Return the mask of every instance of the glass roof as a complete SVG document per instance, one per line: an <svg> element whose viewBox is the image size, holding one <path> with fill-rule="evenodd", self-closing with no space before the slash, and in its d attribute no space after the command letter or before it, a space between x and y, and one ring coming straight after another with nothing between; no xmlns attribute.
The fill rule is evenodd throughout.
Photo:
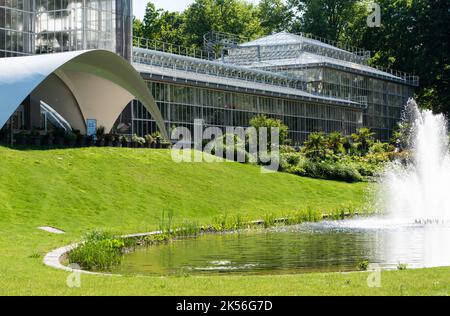
<svg viewBox="0 0 450 316"><path fill-rule="evenodd" d="M318 40L309 38L305 36L301 35L293 34L285 32L282 32L263 37L256 40L241 44L239 44L239 47L260 46L285 45L307 43L317 45L323 47L330 48L336 50L345 51L335 46L330 45Z"/></svg>

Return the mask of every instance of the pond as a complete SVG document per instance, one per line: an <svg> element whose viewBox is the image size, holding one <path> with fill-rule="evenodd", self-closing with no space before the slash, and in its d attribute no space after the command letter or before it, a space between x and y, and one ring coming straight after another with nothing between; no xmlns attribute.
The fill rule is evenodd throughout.
<svg viewBox="0 0 450 316"><path fill-rule="evenodd" d="M217 234L205 234L195 238L180 239L173 242L146 247L138 248L135 252L125 255L122 264L113 272L123 274L158 275L202 274L212 275L223 274L254 275L323 272L354 271L358 263L365 260L384 269L395 269L400 264L407 264L408 268L430 267L450 265L450 225L426 225L398 223L379 219L356 219L345 221L329 221L292 226Z"/></svg>

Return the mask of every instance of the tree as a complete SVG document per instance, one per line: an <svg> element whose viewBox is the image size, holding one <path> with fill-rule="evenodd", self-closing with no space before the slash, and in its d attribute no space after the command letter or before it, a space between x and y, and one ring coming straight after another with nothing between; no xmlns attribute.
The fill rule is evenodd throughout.
<svg viewBox="0 0 450 316"><path fill-rule="evenodd" d="M417 93L419 104L423 107L431 108L436 112L450 113L450 49L449 45L450 35L450 29L447 24L450 19L450 2L446 0L377 0L382 12L381 27L377 28L362 27L363 35L353 37L354 45L364 47L374 52L371 64L397 69L420 76L420 88Z"/></svg>
<svg viewBox="0 0 450 316"><path fill-rule="evenodd" d="M187 44L199 47L203 46L203 36L210 31L217 31L250 37L255 37L263 35L263 29L259 20L257 8L252 4L239 0L197 0L191 4L185 12L185 22L184 29Z"/></svg>
<svg viewBox="0 0 450 316"><path fill-rule="evenodd" d="M362 12L361 1L357 0L288 0L289 7L297 13L297 20L292 31L310 33L331 40L338 41L342 39L346 30L350 24L350 22L354 20L356 16L361 16Z"/></svg>
<svg viewBox="0 0 450 316"><path fill-rule="evenodd" d="M133 19L133 36L136 37L143 37L143 22L135 17Z"/></svg>
<svg viewBox="0 0 450 316"><path fill-rule="evenodd" d="M157 9L153 3L149 2L146 8L146 12L142 23L141 21L135 19L133 24L134 30L138 35L151 40L156 40L176 45L180 45L184 44L184 36L182 28L183 28L184 20L182 14L175 12L171 12Z"/></svg>
<svg viewBox="0 0 450 316"><path fill-rule="evenodd" d="M289 127L280 120L268 117L264 115L259 115L252 118L249 123L251 127L254 127L257 131L258 136L259 138L260 129L264 127L268 129L267 133L268 137L268 147L272 143L271 134L271 128L279 128L279 144L282 145L289 144L288 133Z"/></svg>
<svg viewBox="0 0 450 316"><path fill-rule="evenodd" d="M155 5L151 2L148 2L146 7L145 14L143 19L143 23L142 32L144 37L147 38L152 39L160 32L161 28L161 22L159 18L163 10L159 9L156 9Z"/></svg>
<svg viewBox="0 0 450 316"><path fill-rule="evenodd" d="M288 29L292 21L293 13L284 2L283 0L261 0L258 6L258 15L262 28L263 26L265 34L270 34L274 32L278 32L283 31Z"/></svg>
<svg viewBox="0 0 450 316"><path fill-rule="evenodd" d="M362 155L360 156L365 156L369 151L370 147L374 144L375 140L374 136L375 134L368 128L361 128L357 130L357 132L352 134L351 136L354 143L355 148L358 154Z"/></svg>
<svg viewBox="0 0 450 316"><path fill-rule="evenodd" d="M308 137L303 146L302 151L304 153L305 157L314 160L322 160L327 158L330 154L330 150L328 149L327 138L323 132L317 132L315 133L311 133Z"/></svg>
<svg viewBox="0 0 450 316"><path fill-rule="evenodd" d="M177 12L171 12L165 11L161 13L159 19L160 23L159 38L157 38L161 41L176 45L184 45L185 43L184 34L183 30L184 20L183 15Z"/></svg>
<svg viewBox="0 0 450 316"><path fill-rule="evenodd" d="M327 146L331 151L334 155L341 155L345 153L344 142L346 141L340 132L333 132L328 135L327 140Z"/></svg>

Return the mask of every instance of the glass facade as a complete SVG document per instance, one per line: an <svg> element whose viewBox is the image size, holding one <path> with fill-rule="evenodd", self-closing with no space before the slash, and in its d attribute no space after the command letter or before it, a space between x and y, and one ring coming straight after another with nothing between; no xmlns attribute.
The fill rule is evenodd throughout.
<svg viewBox="0 0 450 316"><path fill-rule="evenodd" d="M8 57L22 55L92 49L106 49L117 53L127 59L131 57L132 22L131 17L131 0L0 0L0 57Z"/></svg>
<svg viewBox="0 0 450 316"><path fill-rule="evenodd" d="M34 50L33 17L33 0L0 0L0 57L10 57L33 54Z"/></svg>
<svg viewBox="0 0 450 316"><path fill-rule="evenodd" d="M378 138L384 140L388 140L392 135L392 131L396 126L405 105L409 97L413 95L414 91L413 87L393 81L384 80L380 78L376 78L361 74L358 74L346 71L323 67L314 67L310 68L297 70L291 70L288 72L302 77L306 83L307 91L333 97L354 101L365 105L366 109L364 113L364 126L369 127L375 132Z"/></svg>
<svg viewBox="0 0 450 316"><path fill-rule="evenodd" d="M340 107L314 102L301 101L292 99L275 98L235 92L197 87L171 83L147 81L148 86L157 103L169 130L176 126L184 126L192 130L194 119L203 119L205 126L215 126L219 127L234 126L247 127L251 118L261 113L281 120L290 127L289 136L293 144L298 145L302 144L310 132L321 131L327 132L340 131L346 134L354 133L363 123L363 113L361 109L345 107ZM156 131L156 125L143 105L136 101L123 112L115 126L128 127L122 130L124 133L141 135L150 134Z"/></svg>
<svg viewBox="0 0 450 316"><path fill-rule="evenodd" d="M133 48L133 62L145 73L144 78L156 77L155 81L164 81L185 82L195 86L205 85L212 88L188 88L192 96L187 98L188 102L181 103L177 101L160 99L158 90L152 84L150 89L157 100L168 126L171 127L175 125L192 126L193 118L203 118L207 124L218 126L232 125L237 126L246 126L250 118L261 113L281 119L290 129L290 137L295 144L301 144L309 133L317 131L330 132L337 131L347 134L354 132L357 127L370 127L379 140L389 140L407 101L414 93L414 87L418 86L418 77L387 69L378 69L368 66L369 52L356 48L336 47L309 37L281 32L248 43L236 44L225 49L220 59L206 61L174 52L170 44L148 44L147 40L137 39L138 47ZM136 102L128 117L132 133L145 134L148 129L146 113ZM161 88L165 91L177 90L176 84L171 88ZM226 92L227 87L244 93ZM216 94L221 97L212 97L212 101L205 101ZM303 91L308 93L295 98ZM267 92L272 93L272 97L267 97ZM213 90L213 85L219 89ZM204 97L199 98L196 93Z"/></svg>

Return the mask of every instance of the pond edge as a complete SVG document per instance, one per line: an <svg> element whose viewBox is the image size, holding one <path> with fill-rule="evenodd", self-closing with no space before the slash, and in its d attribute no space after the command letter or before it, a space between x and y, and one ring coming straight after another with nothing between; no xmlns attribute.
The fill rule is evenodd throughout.
<svg viewBox="0 0 450 316"><path fill-rule="evenodd" d="M119 274L115 274L89 271L81 269L72 268L61 263L61 259L68 253L79 246L81 243L75 243L56 249L46 254L43 260L44 265L55 269L62 270L67 272L85 274L93 275L112 276L120 276ZM161 234L161 231L154 231L152 232L143 233L124 235L120 238L135 238L144 237Z"/></svg>
<svg viewBox="0 0 450 316"><path fill-rule="evenodd" d="M67 272L85 274L93 275L112 276L120 276L120 274L116 274L101 272L97 272L74 268L65 265L60 262L64 256L77 247L82 243L78 242L62 247L56 249L46 254L43 260L44 265L55 269L62 270ZM119 236L124 239L135 238L139 238L163 234L163 231L153 231L153 232L130 234ZM360 212L354 212L353 214L349 213L344 213L343 219L354 216L360 215ZM257 220L249 222L249 224L253 224L260 225L264 223L264 220ZM322 220L326 220L331 218L331 214L322 214ZM277 223L284 222L288 219L286 218L279 218L275 220Z"/></svg>

